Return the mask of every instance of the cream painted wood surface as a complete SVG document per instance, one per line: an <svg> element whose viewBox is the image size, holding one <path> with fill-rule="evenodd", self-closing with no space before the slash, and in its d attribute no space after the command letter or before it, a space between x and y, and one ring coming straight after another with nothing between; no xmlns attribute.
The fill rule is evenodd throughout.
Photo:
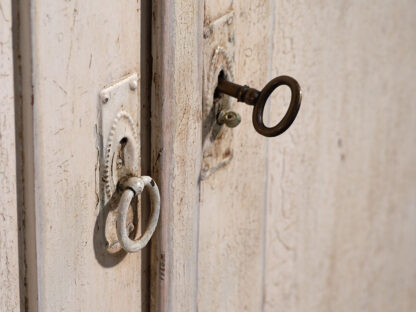
<svg viewBox="0 0 416 312"><path fill-rule="evenodd" d="M233 9L236 14L236 43L235 78L237 82L260 88L272 77L283 74L294 76L303 88L303 102L298 118L288 132L279 137L265 140L254 131L251 124L251 108L239 103L233 108L242 113L243 123L235 129L233 140L234 158L228 166L201 182L198 261L198 311L412 311L416 309L416 166L416 90L413 79L416 62L416 8L413 1L389 2L314 1L306 3L284 1L239 1L229 2L205 1L205 25ZM269 115L270 123L277 121L287 107L279 103L289 98L286 92L278 92L279 96L273 99Z"/></svg>
<svg viewBox="0 0 416 312"><path fill-rule="evenodd" d="M251 120L252 108L242 103L234 103L233 109L241 114L243 122L236 128L232 129L233 135L231 146L233 157L229 165L219 170L201 182L199 229L198 277L198 311L260 311L262 303L262 245L263 211L265 206L264 191L266 152L266 140L255 132ZM268 81L270 50L271 3L267 1L235 2L226 2L206 1L205 21L206 25L231 10L235 10L235 57L234 66L236 82L260 87ZM213 57L209 54L203 57Z"/></svg>
<svg viewBox="0 0 416 312"><path fill-rule="evenodd" d="M197 241L199 182L201 155L201 140L202 62L202 50L203 2L187 0L172 1L153 1L152 42L153 69L152 90L152 176L158 184L161 192L161 212L157 229L152 239L151 273L151 311L196 311L197 275Z"/></svg>
<svg viewBox="0 0 416 312"><path fill-rule="evenodd" d="M16 167L15 144L15 125L14 102L13 73L12 32L11 26L12 26L11 1L1 0L0 3L0 193L0 294L0 304L1 310L8 311L17 311L20 309L19 282L18 237L17 202L16 193Z"/></svg>
<svg viewBox="0 0 416 312"><path fill-rule="evenodd" d="M299 117L287 134L268 142L268 164L265 261L265 311L416 311L416 87L414 81L416 65L416 2L401 0L397 1L315 1L304 3L277 1L274 8L273 59L272 74L286 73L298 78L304 90L304 98ZM278 105L274 105L270 115L279 113Z"/></svg>
<svg viewBox="0 0 416 312"><path fill-rule="evenodd" d="M317 0L304 3L283 0L226 1L154 0L152 18L151 174L161 188L161 219L151 244L151 274L148 276L148 248L139 254L125 256L114 266L103 258L103 242L96 234L101 206L99 200L98 138L99 92L105 86L133 71L141 73L141 1L19 1L18 75L22 110L25 240L25 260L27 264L24 291L28 311L416 311L416 89L412 78L416 66L416 4L409 0L375 2ZM297 78L303 88L303 103L297 120L285 135L267 140L255 132L251 122L252 108L238 102L233 108L242 115L242 124L233 130L232 162L206 179L200 181L202 154L202 90L204 26L233 11L235 18L235 82L260 88L274 76L286 74ZM6 129L14 135L12 79L0 70L2 109L12 117L0 121L1 134ZM3 39L3 29L11 26L3 5L0 22L9 26L0 30L2 59L11 60L11 44ZM284 91L272 100L269 117L272 123L285 107L279 103L289 99ZM17 268L7 259L13 276L0 275L2 283L17 287ZM13 308L19 304L12 294L16 287L0 297ZM7 149L8 163L4 165L14 177L13 155ZM14 142L11 135L0 139L0 151ZM12 189L0 200L16 201ZM13 252L13 240L7 236L6 252ZM16 212L6 211L11 225ZM3 93L10 105L3 106ZM0 231L3 248L3 235L12 233ZM150 103L141 103L142 110Z"/></svg>
<svg viewBox="0 0 416 312"><path fill-rule="evenodd" d="M99 91L105 86L132 72L140 72L140 1L56 1L43 0L20 4L22 36L29 33L30 38L21 38L20 52L23 56L23 79L31 81L23 86L23 117L30 122L24 126L24 154L32 154L33 172L30 172L30 159L25 159L25 186L33 185L33 198L29 192L25 197L25 210L35 221L34 228L26 227L26 238L28 266L27 279L28 311L135 311L146 310L148 298L146 252L126 256L117 263L113 263L104 256L104 244L99 235L101 205L98 201L99 184L98 149L100 139L97 132L100 106ZM31 50L21 48L24 43L31 42ZM33 151L29 145L33 140ZM31 120L34 125L28 129Z"/></svg>

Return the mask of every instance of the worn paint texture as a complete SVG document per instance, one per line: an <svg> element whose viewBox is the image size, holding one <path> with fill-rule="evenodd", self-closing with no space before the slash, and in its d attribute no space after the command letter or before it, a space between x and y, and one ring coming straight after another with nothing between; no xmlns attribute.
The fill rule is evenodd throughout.
<svg viewBox="0 0 416 312"><path fill-rule="evenodd" d="M12 33L11 2L6 0L1 0L0 3L0 290L0 309L6 311L19 311L19 292L18 234L16 188L16 168L15 145L15 122L14 105L13 72Z"/></svg>
<svg viewBox="0 0 416 312"><path fill-rule="evenodd" d="M22 5L31 12L30 17L32 50L27 51L33 70L25 76L30 77L33 90L33 106L33 171L34 198L26 200L27 209L31 209L35 221L36 245L35 256L28 259L28 302L30 311L91 311L140 310L146 307L148 296L146 284L147 268L142 265L144 253L132 255L120 255L118 261L112 262L104 249L104 241L100 239L100 218L102 206L98 199L99 189L98 154L100 138L98 134L100 104L99 93L102 88L130 73L140 71L140 3L135 1L58 1L41 0ZM27 111L23 115L31 117Z"/></svg>
<svg viewBox="0 0 416 312"><path fill-rule="evenodd" d="M197 232L199 189L199 179L201 156L201 137L202 65L201 53L202 31L202 2L187 0L177 1L153 1L152 50L153 63L152 108L152 176L160 188L161 198L161 212L158 226L151 242L152 246L151 311L195 311L196 305L195 299L197 290L196 281Z"/></svg>
<svg viewBox="0 0 416 312"><path fill-rule="evenodd" d="M235 76L236 82L260 88L273 77L284 74L296 77L303 89L303 103L296 121L284 135L266 140L255 132L251 123L251 108L239 103L233 107L241 113L243 121L234 131L233 141L234 157L229 165L201 182L198 267L198 311L416 311L416 139L416 90L413 77L416 66L416 4L411 1L317 1L304 2L284 1L236 1L232 2L205 1L205 23L209 23L231 10L236 14L236 45ZM287 90L281 89L266 108L270 125L277 122L287 108L290 99Z"/></svg>
<svg viewBox="0 0 416 312"><path fill-rule="evenodd" d="M152 241L150 296L143 257L129 255L112 267L101 264L94 249L94 235L101 206L98 201L98 150L99 90L128 73L140 71L140 4L135 1L66 1L38 0L25 5L30 31L23 41L29 44L23 66L24 136L32 153L25 153L32 171L24 171L29 194L25 199L27 217L35 227L26 229L36 244L27 245L29 311L91 311L146 310L149 299L151 311L416 311L416 166L416 90L413 81L416 64L416 4L412 1L315 1L303 2L273 0L196 2L188 0L154 1L152 23L152 175L161 190L161 212L159 224ZM202 150L202 74L203 54L203 27L232 10L235 14L235 55L234 74L236 82L259 88L276 75L285 74L295 77L303 88L303 103L298 117L288 132L277 138L265 139L254 130L251 123L252 108L240 103L233 106L242 116L242 123L233 130L233 160L205 180L200 181ZM1 230L0 279L2 284L1 303L18 310L16 210L5 209L16 204L13 172L14 165L13 129L10 26L10 7L1 0L0 27L1 76L0 163L1 190L7 189L0 208L6 231ZM288 92L278 92L268 108L269 122L276 122L288 105Z"/></svg>
<svg viewBox="0 0 416 312"><path fill-rule="evenodd" d="M233 130L233 138L231 144L233 159L229 164L201 182L198 267L198 311L257 311L262 302L262 280L261 276L262 258L262 215L264 198L265 152L266 140L255 132L251 123L252 108L240 103L233 103L233 109L242 115L242 123ZM270 2L253 1L246 4L234 2L233 6L226 2L221 3L222 14L234 9L236 14L232 23L235 23L235 52L234 75L236 81L257 87L266 82L269 63L264 61L271 57L268 45L264 49L264 43L269 41L270 13ZM209 23L218 18L218 7L214 8L217 3L206 1L205 23ZM204 58L212 58L212 52L204 54Z"/></svg>
<svg viewBox="0 0 416 312"><path fill-rule="evenodd" d="M416 2L402 0L397 1L315 1L304 3L277 1L274 8L272 74L293 74L300 82L304 91L304 98L299 116L287 134L273 140L269 140L265 250L265 278L264 311L416 311L416 305L416 118L416 88L414 82L414 70L416 66ZM275 101L269 115L279 114L283 108Z"/></svg>

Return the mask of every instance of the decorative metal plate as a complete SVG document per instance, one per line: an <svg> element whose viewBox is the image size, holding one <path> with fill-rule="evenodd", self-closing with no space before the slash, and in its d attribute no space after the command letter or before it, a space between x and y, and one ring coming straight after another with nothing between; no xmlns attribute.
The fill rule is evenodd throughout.
<svg viewBox="0 0 416 312"><path fill-rule="evenodd" d="M101 193L102 212L104 219L104 226L103 230L106 242L106 251L111 254L117 254L121 252L121 247L117 237L116 228L116 221L118 214L116 207L119 200L119 195L116 191L119 180L123 177L130 176L139 176L140 172L140 143L138 135L140 115L139 91L138 82L138 75L134 73L123 78L119 81L105 88L100 93L101 119L100 130L101 138L100 159ZM137 205L137 201L135 201L131 208L130 206L127 213L127 231L133 235L137 232L138 218L137 209L131 209Z"/></svg>
<svg viewBox="0 0 416 312"><path fill-rule="evenodd" d="M138 116L139 106L138 81L138 75L135 73L126 77L120 81L102 90L100 94L101 103L102 131L103 148L101 152L102 178L104 185L105 203L109 200L113 194L120 178L127 175L139 175L140 156L140 147L137 132L139 128L139 120Z"/></svg>
<svg viewBox="0 0 416 312"><path fill-rule="evenodd" d="M234 72L233 68L235 44L234 41L234 12L230 12L204 27L204 41L203 98L203 156L201 174L201 179L205 179L216 171L227 165L231 161L233 154L231 147L232 134L232 130L224 126L219 125L216 121L218 115L221 110L227 110L231 109L231 101L228 97L220 96L216 97L215 92L219 75L223 75L227 80L234 81Z"/></svg>

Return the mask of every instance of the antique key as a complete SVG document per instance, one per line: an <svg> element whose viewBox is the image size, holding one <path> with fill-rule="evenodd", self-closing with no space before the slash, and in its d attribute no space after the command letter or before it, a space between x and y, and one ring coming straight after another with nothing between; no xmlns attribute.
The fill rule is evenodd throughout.
<svg viewBox="0 0 416 312"><path fill-rule="evenodd" d="M291 125L295 119L299 110L302 96L300 86L294 78L287 76L280 76L273 79L260 91L257 90L246 85L242 86L229 81L221 77L219 79L216 92L226 94L235 98L239 101L254 106L252 119L255 130L262 135L268 137L274 137L279 135L286 131ZM289 107L285 115L279 123L272 127L267 127L263 121L263 114L265 105L267 100L273 91L278 87L284 85L289 87L291 91L291 99Z"/></svg>

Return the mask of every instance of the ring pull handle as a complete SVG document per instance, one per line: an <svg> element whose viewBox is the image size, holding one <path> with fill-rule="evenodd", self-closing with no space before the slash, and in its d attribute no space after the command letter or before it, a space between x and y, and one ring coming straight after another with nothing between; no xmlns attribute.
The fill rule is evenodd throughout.
<svg viewBox="0 0 416 312"><path fill-rule="evenodd" d="M287 76L280 76L271 80L261 91L251 88L248 86L242 86L226 80L224 79L219 80L216 91L237 98L238 101L254 106L252 119L255 130L260 134L267 137L275 137L285 132L291 125L295 119L300 108L302 96L300 85L294 78ZM283 85L285 85L289 87L291 91L291 100L286 114L278 124L272 127L267 127L264 123L263 119L264 107L269 97L275 89Z"/></svg>
<svg viewBox="0 0 416 312"><path fill-rule="evenodd" d="M118 207L118 215L116 223L117 231L117 236L121 246L126 251L131 253L136 252L145 247L151 238L156 228L160 212L160 196L158 187L152 178L148 176L144 176L140 177L130 177L123 183L121 185L123 192ZM126 224L127 220L127 212L133 198L140 195L145 188L150 192L151 208L151 214L144 232L139 239L133 240L129 237Z"/></svg>

